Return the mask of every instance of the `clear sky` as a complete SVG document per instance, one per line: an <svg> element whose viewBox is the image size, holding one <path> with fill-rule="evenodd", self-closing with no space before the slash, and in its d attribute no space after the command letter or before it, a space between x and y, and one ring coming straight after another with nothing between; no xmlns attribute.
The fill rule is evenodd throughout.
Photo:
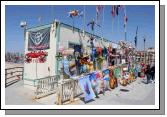
<svg viewBox="0 0 167 117"><path fill-rule="evenodd" d="M68 12L71 10L75 9L79 10L83 10L84 6L80 5L80 6L65 6L57 5L59 6L30 5L22 5L18 6L14 5L13 5L6 6L5 11L5 51L16 52L24 52L24 45L23 30L20 26L20 21L26 21L28 25L29 28L33 26L35 26L43 24L48 24L52 22L54 18L55 19L59 20L59 21L67 24L72 25L72 19L68 17ZM136 31L137 25L138 27L138 43L137 48L141 50L145 47L142 46L144 45L143 38L145 35L146 39L146 48L151 47L155 47L155 7L152 5L139 5L141 6L135 5L130 5L126 6L126 13L128 17L127 28L127 41L134 43L134 39ZM123 16L125 11L121 10L118 17L112 18L111 11L111 5L108 5L104 7L104 19L103 28L95 27L95 32L98 36L102 36L102 30L103 32L103 37L114 42L117 42L124 39L124 30L123 26L124 22ZM86 26L89 21L94 18L96 18L96 6L87 5L89 6L85 6L85 23L85 27L86 31L91 32L90 27ZM83 19L81 17L73 19L75 23L74 25L79 28L83 28ZM100 24L102 21L102 12L100 15ZM38 18L41 17L41 21L39 23Z"/></svg>

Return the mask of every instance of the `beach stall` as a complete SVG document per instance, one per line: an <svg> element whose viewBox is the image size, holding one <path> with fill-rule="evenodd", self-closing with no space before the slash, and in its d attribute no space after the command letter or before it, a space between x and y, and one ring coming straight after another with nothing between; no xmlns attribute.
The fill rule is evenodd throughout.
<svg viewBox="0 0 167 117"><path fill-rule="evenodd" d="M105 44L103 45L107 48L108 43L112 43L110 41L106 39L102 39L102 38L98 36L82 30L78 28L56 21L52 23L51 24L43 25L26 29L25 38L25 53L24 74L24 84L29 87L34 88L36 84L36 80L51 76L60 75L63 73L64 67L66 67L63 63L65 58L69 61L69 64L74 64L76 70L83 70L79 64L77 64L77 53L78 55L80 57L82 56L84 59L86 55L92 55L91 41L98 41ZM96 40L91 40L92 36ZM92 66L92 62L90 62L91 67ZM68 66L67 67L70 67L70 65Z"/></svg>

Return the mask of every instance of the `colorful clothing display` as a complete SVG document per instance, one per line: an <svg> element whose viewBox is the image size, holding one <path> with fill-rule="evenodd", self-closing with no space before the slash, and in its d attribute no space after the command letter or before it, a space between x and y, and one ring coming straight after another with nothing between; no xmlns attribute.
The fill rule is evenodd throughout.
<svg viewBox="0 0 167 117"><path fill-rule="evenodd" d="M138 76L138 71L137 64L134 69L135 78L139 77Z"/></svg>
<svg viewBox="0 0 167 117"><path fill-rule="evenodd" d="M74 45L74 53L76 66L78 76L81 72L81 66L82 66L80 62L80 58L82 54L81 46L79 45Z"/></svg>

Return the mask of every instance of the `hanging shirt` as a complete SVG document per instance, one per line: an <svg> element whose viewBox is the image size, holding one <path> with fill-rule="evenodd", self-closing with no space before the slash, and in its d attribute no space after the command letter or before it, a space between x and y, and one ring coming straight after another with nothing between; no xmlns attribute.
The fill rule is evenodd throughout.
<svg viewBox="0 0 167 117"><path fill-rule="evenodd" d="M71 76L70 72L69 71L69 62L67 58L66 57L63 61L64 71L67 75Z"/></svg>
<svg viewBox="0 0 167 117"><path fill-rule="evenodd" d="M107 48L104 47L102 51L103 57L106 57L107 53Z"/></svg>
<svg viewBox="0 0 167 117"><path fill-rule="evenodd" d="M92 58L91 59L92 61L95 60L96 56L97 58L97 53L96 48L93 48L92 51L92 56L91 54Z"/></svg>
<svg viewBox="0 0 167 117"><path fill-rule="evenodd" d="M102 56L102 48L101 47L97 47L97 52L98 56Z"/></svg>
<svg viewBox="0 0 167 117"><path fill-rule="evenodd" d="M100 72L96 72L96 78L99 79L101 77Z"/></svg>
<svg viewBox="0 0 167 117"><path fill-rule="evenodd" d="M113 75L113 70L109 70L109 77L111 77L112 79Z"/></svg>

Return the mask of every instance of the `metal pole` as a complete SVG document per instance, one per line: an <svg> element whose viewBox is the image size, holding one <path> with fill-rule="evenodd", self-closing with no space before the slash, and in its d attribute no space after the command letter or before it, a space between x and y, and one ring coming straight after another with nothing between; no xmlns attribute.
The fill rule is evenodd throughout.
<svg viewBox="0 0 167 117"><path fill-rule="evenodd" d="M83 21L84 19L83 23L84 27L83 25L83 33L86 33L85 32L85 4L84 7L84 16ZM86 34L84 34L84 35L85 35Z"/></svg>
<svg viewBox="0 0 167 117"><path fill-rule="evenodd" d="M54 14L53 13L54 7L55 6L51 5L51 23L54 19Z"/></svg>
<svg viewBox="0 0 167 117"><path fill-rule="evenodd" d="M26 45L26 32L27 26L28 25L24 26L24 46ZM24 80L24 68L23 66L23 71L22 80ZM23 59L25 56L25 51L26 51L24 47L24 53L23 56L24 56ZM25 62L24 59L23 62Z"/></svg>
<svg viewBox="0 0 167 117"><path fill-rule="evenodd" d="M144 36L144 63L146 63L145 56L146 52L145 54L145 41L146 41Z"/></svg>
<svg viewBox="0 0 167 117"><path fill-rule="evenodd" d="M5 69L5 89L7 86L7 69Z"/></svg>
<svg viewBox="0 0 167 117"><path fill-rule="evenodd" d="M38 79L37 72L37 60L35 61L36 63L36 79Z"/></svg>
<svg viewBox="0 0 167 117"><path fill-rule="evenodd" d="M127 40L126 37L127 39L126 28L126 21L124 21L124 26L125 38L125 42ZM126 17L126 6L124 9L124 14L125 16L123 17ZM125 20L125 19L124 18L124 20Z"/></svg>
<svg viewBox="0 0 167 117"><path fill-rule="evenodd" d="M103 17L102 22L102 43L104 39L103 40L103 35L104 23L104 13L105 5L103 8L103 15L102 19Z"/></svg>

